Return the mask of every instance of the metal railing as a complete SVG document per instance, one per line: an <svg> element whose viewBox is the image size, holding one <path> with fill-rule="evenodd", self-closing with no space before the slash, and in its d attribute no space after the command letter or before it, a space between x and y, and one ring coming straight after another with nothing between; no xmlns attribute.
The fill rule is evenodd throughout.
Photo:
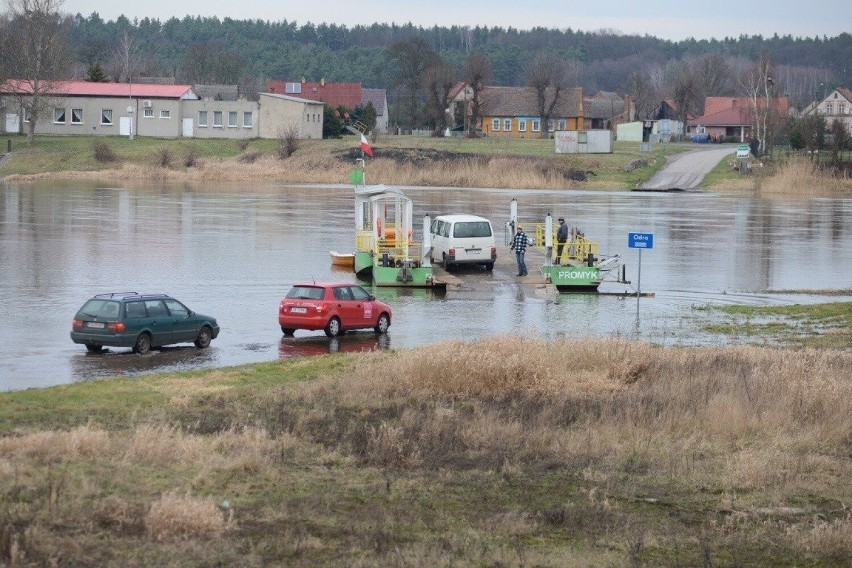
<svg viewBox="0 0 852 568"><path fill-rule="evenodd" d="M569 235L569 239L565 244L563 248L562 254L559 260L561 264L567 264L570 262L586 262L590 254L597 260L599 257L599 244L595 241L590 240L585 238L584 234L573 228ZM535 224L534 240L530 245L539 248L545 248L545 224ZM556 231L554 230L552 236L554 261L558 245L556 237Z"/></svg>

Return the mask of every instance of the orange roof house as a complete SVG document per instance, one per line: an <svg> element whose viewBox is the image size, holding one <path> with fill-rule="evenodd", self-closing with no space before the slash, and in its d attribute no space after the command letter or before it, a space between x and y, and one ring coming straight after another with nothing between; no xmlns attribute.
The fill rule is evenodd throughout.
<svg viewBox="0 0 852 568"><path fill-rule="evenodd" d="M702 116L689 120L688 124L689 132L697 132L720 138L735 138L740 142L747 142L752 136L752 131L755 122L754 103L749 97L707 97L705 101L705 111ZM786 116L790 108L788 96L769 98L770 104L774 112L781 116ZM763 109L766 105L766 98L757 98L757 107Z"/></svg>

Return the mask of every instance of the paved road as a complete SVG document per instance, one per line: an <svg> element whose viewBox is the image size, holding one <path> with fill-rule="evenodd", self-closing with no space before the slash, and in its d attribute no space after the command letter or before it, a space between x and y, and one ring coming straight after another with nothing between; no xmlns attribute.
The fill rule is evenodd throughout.
<svg viewBox="0 0 852 568"><path fill-rule="evenodd" d="M714 168L727 156L735 152L736 148L732 146L726 146L722 148L716 147L704 147L686 152L669 159L668 164L647 182L639 185L637 189L652 190L664 190L677 189L684 190L696 188L710 171Z"/></svg>

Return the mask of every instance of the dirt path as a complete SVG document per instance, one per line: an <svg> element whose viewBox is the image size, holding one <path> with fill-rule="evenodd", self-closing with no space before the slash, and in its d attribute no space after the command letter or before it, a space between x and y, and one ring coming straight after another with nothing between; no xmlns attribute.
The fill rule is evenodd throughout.
<svg viewBox="0 0 852 568"><path fill-rule="evenodd" d="M652 190L666 190L677 189L684 190L696 188L703 180L705 176L725 158L737 150L732 146L726 146L721 148L715 147L695 149L678 155L671 159L667 165L648 181L639 185L637 189Z"/></svg>

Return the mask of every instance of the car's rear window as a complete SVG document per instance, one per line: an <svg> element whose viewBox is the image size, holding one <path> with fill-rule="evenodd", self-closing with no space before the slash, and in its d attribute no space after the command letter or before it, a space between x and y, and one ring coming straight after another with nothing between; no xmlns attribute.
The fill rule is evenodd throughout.
<svg viewBox="0 0 852 568"><path fill-rule="evenodd" d="M323 298L324 294L324 288L309 286L295 286L287 293L286 298L291 299L306 299L319 300Z"/></svg>
<svg viewBox="0 0 852 568"><path fill-rule="evenodd" d="M87 302L80 310L80 315L85 316L103 318L111 318L118 319L120 308L120 302L111 300L93 299Z"/></svg>
<svg viewBox="0 0 852 568"><path fill-rule="evenodd" d="M459 238L484 237L490 237L492 234L490 223L486 221L473 221L469 222L456 222L454 229L454 237Z"/></svg>

